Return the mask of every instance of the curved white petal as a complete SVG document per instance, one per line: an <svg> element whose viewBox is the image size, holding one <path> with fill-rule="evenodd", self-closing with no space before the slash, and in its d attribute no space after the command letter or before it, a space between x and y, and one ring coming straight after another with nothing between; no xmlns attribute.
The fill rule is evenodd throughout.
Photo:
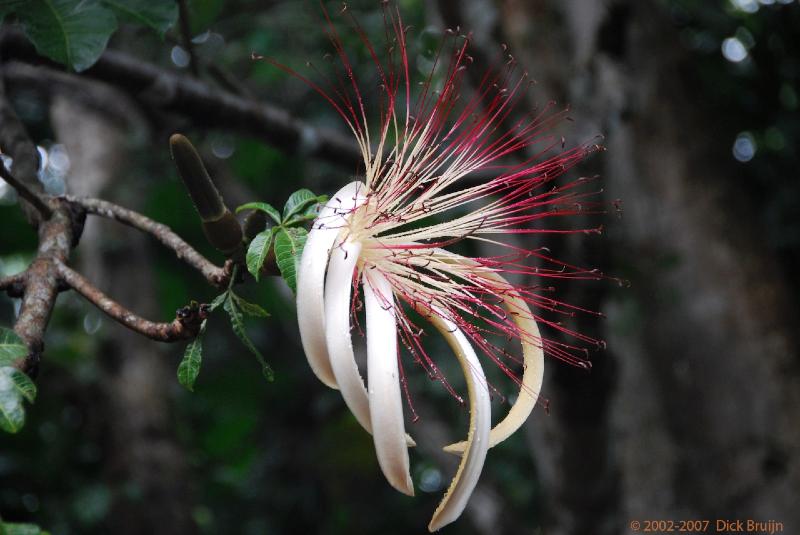
<svg viewBox="0 0 800 535"><path fill-rule="evenodd" d="M456 474L434 514L428 527L431 532L436 531L457 519L463 511L476 485L482 469L488 449L491 421L491 410L488 386L482 368L472 347L465 336L452 321L439 315L439 311L434 307L433 312L427 311L428 318L446 339L458 359L466 379L470 409L470 421L465 450ZM422 314L427 314L420 304L414 307Z"/></svg>
<svg viewBox="0 0 800 535"><path fill-rule="evenodd" d="M372 432L369 410L368 395L356 363L352 345L350 315L351 292L353 276L361 249L361 244L347 241L337 242L331 252L325 286L325 334L331 367L346 404L358 421L368 432Z"/></svg>
<svg viewBox="0 0 800 535"><path fill-rule="evenodd" d="M536 404L543 381L544 357L539 329L531 314L527 303L519 297L515 291L508 291L504 296L504 305L508 312L519 329L523 355L523 373L518 397L506 416L491 430L489 444L490 448L505 440L522 426L529 416ZM463 441L445 446L444 451L456 454L463 454L467 443ZM503 278L496 274L491 275L504 282Z"/></svg>
<svg viewBox="0 0 800 535"><path fill-rule="evenodd" d="M332 383L340 388L345 402L357 420L368 433L372 434L372 429L368 394L355 360L350 330L350 311L352 279L361 249L361 243L333 240L327 264L327 274L324 285L324 292L320 291L320 297L324 295L323 307L324 328L321 333L324 340L323 346L325 358L324 362L331 368ZM416 445L412 438L406 434L405 440L407 446L412 447ZM297 309L300 317L301 310Z"/></svg>
<svg viewBox="0 0 800 535"><path fill-rule="evenodd" d="M332 388L337 388L336 380L331 367L325 340L324 291L325 274L331 249L345 221L344 217L356 207L364 202L364 198L358 193L366 190L363 183L356 181L348 184L337 192L321 210L310 231L305 245L297 275L297 313L302 345L308 361L314 373L323 383Z"/></svg>
<svg viewBox="0 0 800 535"><path fill-rule="evenodd" d="M505 279L496 272L487 271L480 274L484 277L490 278L499 283L502 288L508 288L503 294L504 306L519 330L523 356L523 375L521 381L519 395L508 413L491 431L489 442L490 448L505 440L523 425L535 406L543 383L544 357L540 332L528 305ZM462 441L444 447L444 451L456 454L463 454L468 443ZM448 254L455 261L470 265L479 266L474 260L449 253L442 250L436 251Z"/></svg>
<svg viewBox="0 0 800 535"><path fill-rule="evenodd" d="M397 328L394 296L389 281L376 270L363 276L363 281L367 336L367 369L369 392L369 405L373 436L378 461L382 471L391 485L402 493L413 496L414 490L409 469L409 458L405 434L398 362Z"/></svg>

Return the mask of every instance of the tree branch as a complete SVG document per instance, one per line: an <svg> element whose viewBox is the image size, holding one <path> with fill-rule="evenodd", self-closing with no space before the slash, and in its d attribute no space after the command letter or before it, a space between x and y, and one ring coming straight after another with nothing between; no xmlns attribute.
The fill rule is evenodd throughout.
<svg viewBox="0 0 800 535"><path fill-rule="evenodd" d="M26 278L27 270L16 274L0 278L0 290L5 292L12 297L21 297L23 294L26 282Z"/></svg>
<svg viewBox="0 0 800 535"><path fill-rule="evenodd" d="M22 298L20 312L13 329L24 341L29 350L28 354L13 364L28 375L35 375L44 345L43 339L59 289L59 280L55 271L53 261L66 261L82 229L82 218L69 204L54 201L48 205L39 195L44 191L37 177L38 157L36 148L6 97L4 83L0 82L0 146L13 160L13 175L2 166L1 176L17 189L23 201L20 205L28 220L34 227L38 227L39 240L36 257L29 267L9 288Z"/></svg>
<svg viewBox="0 0 800 535"><path fill-rule="evenodd" d="M65 196L65 200L82 208L88 213L115 220L151 235L168 248L173 250L179 259L187 263L198 271L213 285L217 287L226 287L229 281L232 269L231 263L226 263L225 267L219 267L212 263L176 234L166 225L157 222L137 212L100 199Z"/></svg>
<svg viewBox="0 0 800 535"><path fill-rule="evenodd" d="M94 286L85 278L62 262L56 261L55 266L60 279L113 319L128 328L153 340L164 342L173 342L192 338L196 336L199 331L202 319L198 314L185 318L178 314L176 318L171 322L156 323L142 318L124 307L106 295L100 290Z"/></svg>
<svg viewBox="0 0 800 535"><path fill-rule="evenodd" d="M86 77L111 85L144 107L179 114L188 119L196 126L223 129L256 136L266 143L287 152L320 159L354 172L363 168L363 157L354 142L350 142L348 134L313 126L272 105L254 100L244 86L237 86L230 78L223 82L233 93L185 75L172 72L115 51L107 51L95 66L79 75L63 72L60 67L38 56L23 36L15 32L0 31L0 52L4 58L19 60L10 64L4 75L12 82L28 86L35 84L45 90L52 91L54 87L65 88L79 96L86 92ZM499 173L494 169L480 169L471 173L463 179L465 185L487 181ZM214 64L207 64L208 72L216 77ZM514 164L517 160L509 159L508 164ZM32 67L21 62L37 65Z"/></svg>
<svg viewBox="0 0 800 535"><path fill-rule="evenodd" d="M13 158L12 169L7 174L10 180L3 174L3 178L13 186L24 200L21 204L27 220L36 227L42 214L50 215L48 206L37 196L43 192L43 188L37 177L37 172L39 160L36 148L30 139L24 126L19 119L10 103L6 98L4 82L0 80L0 136L0 150ZM28 202L34 203L32 207Z"/></svg>
<svg viewBox="0 0 800 535"><path fill-rule="evenodd" d="M240 97L188 76L175 73L136 59L126 54L110 50L105 52L94 66L80 74L109 83L152 107L165 112L177 113L191 118L194 124L202 127L227 129L248 133L288 152L322 159L352 170L362 162L362 156L355 143L337 132L314 127L277 107ZM35 50L20 32L4 31L0 35L0 48L4 58L15 58L30 62L54 65L36 54Z"/></svg>
<svg viewBox="0 0 800 535"><path fill-rule="evenodd" d="M19 315L14 327L15 332L24 340L29 349L29 355L14 364L24 372L35 375L44 345L43 339L59 289L59 280L54 262L62 262L67 260L72 247L75 234L75 228L72 212L67 206L54 210L51 218L41 223L39 227L39 244L36 257L25 273L25 286Z"/></svg>
<svg viewBox="0 0 800 535"><path fill-rule="evenodd" d="M229 260L223 268L214 265L165 225L156 222L139 213L99 199L65 196L44 200L40 195L42 188L36 176L38 161L36 150L25 129L4 97L4 88L0 83L0 146L14 159L13 174L2 168L0 173L19 193L29 221L38 228L39 242L36 257L25 272L0 279L0 290L22 298L21 310L13 328L28 346L29 354L13 364L27 374L35 376L44 346L43 340L58 293L70 287L76 290L110 316L132 330L154 340L173 341L190 338L197 335L204 312L181 310L174 321L167 323L151 322L134 314L102 293L78 273L67 267L66 263L81 234L84 215L90 213L113 219L152 235L184 261L196 269L214 286L225 287L231 279L234 264ZM111 52L110 58L95 70L96 78L123 88L135 97L161 109L190 115L197 123L261 133L275 144L288 148L294 145L311 154L331 155L341 163L347 160L347 153L354 154L354 147L340 142L334 135L324 136L309 145L309 130L317 135L315 130L279 110L224 93L191 78L174 74ZM14 34L0 30L0 52L6 56L17 44L23 56L45 63L18 33L15 46ZM76 76L39 67L46 82L82 79ZM164 98L153 104L153 93Z"/></svg>
<svg viewBox="0 0 800 535"><path fill-rule="evenodd" d="M145 111L141 104L115 87L100 81L85 78L49 67L21 61L8 61L3 64L2 76L8 89L35 90L48 97L63 96L73 101L80 102L109 117L137 135L150 127L146 124ZM2 42L2 33L0 29L0 45Z"/></svg>
<svg viewBox="0 0 800 535"><path fill-rule="evenodd" d="M0 160L0 177L6 182L14 188L19 196L29 202L39 213L43 219L48 219L52 214L52 210L45 201L25 184L12 175L6 168L3 162Z"/></svg>
<svg viewBox="0 0 800 535"><path fill-rule="evenodd" d="M191 31L188 6L186 0L177 0L179 11L179 23L182 42L182 46L186 49L190 59L190 68L192 73L195 77L199 77L199 72L198 63L191 36Z"/></svg>

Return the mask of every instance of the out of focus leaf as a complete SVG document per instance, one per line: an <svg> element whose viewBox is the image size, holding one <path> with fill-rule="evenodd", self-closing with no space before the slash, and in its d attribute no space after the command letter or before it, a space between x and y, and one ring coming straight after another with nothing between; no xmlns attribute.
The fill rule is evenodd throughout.
<svg viewBox="0 0 800 535"><path fill-rule="evenodd" d="M0 368L0 429L10 433L16 433L23 427L25 420L25 415L23 405L23 397L35 396L35 386L31 394L30 386L20 379L19 375L23 376L30 381L22 372L10 366L4 366Z"/></svg>
<svg viewBox="0 0 800 535"><path fill-rule="evenodd" d="M37 526L33 524L21 523L0 523L0 535L47 535L49 534Z"/></svg>
<svg viewBox="0 0 800 535"><path fill-rule="evenodd" d="M117 13L121 20L132 22L148 27L154 30L163 38L166 32L176 23L178 16L178 9L177 2L173 0L101 0L102 3L110 7Z"/></svg>
<svg viewBox="0 0 800 535"><path fill-rule="evenodd" d="M22 23L26 34L41 54L76 71L85 70L94 64L106 48L109 39L117 27L117 20L113 12L95 1L87 0L30 0L15 6L14 10Z"/></svg>
<svg viewBox="0 0 800 535"><path fill-rule="evenodd" d="M291 227L289 228L282 228L277 232L274 246L277 264L283 277L294 293L296 291L296 279L301 255L307 238L308 231L301 227Z"/></svg>

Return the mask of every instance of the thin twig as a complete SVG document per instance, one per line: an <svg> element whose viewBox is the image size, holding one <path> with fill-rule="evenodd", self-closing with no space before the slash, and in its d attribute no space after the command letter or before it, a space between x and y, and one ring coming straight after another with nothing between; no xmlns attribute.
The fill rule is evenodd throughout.
<svg viewBox="0 0 800 535"><path fill-rule="evenodd" d="M6 182L14 188L19 196L26 200L39 212L43 219L49 219L52 214L52 210L48 204L38 195L30 189L22 182L12 175L12 173L7 169L2 161L0 161L0 177Z"/></svg>
<svg viewBox="0 0 800 535"><path fill-rule="evenodd" d="M157 222L137 212L100 199L71 196L63 197L69 202L83 208L88 213L112 219L142 231L151 235L164 245L175 252L178 258L196 269L213 285L217 287L225 287L230 278L230 266L219 267L207 259L181 238L166 225Z"/></svg>
<svg viewBox="0 0 800 535"><path fill-rule="evenodd" d="M188 6L186 0L177 0L179 11L179 22L183 48L187 51L190 59L190 70L195 77L199 77L199 72L198 63L191 36L191 29Z"/></svg>
<svg viewBox="0 0 800 535"><path fill-rule="evenodd" d="M171 322L152 322L139 316L122 306L93 285L85 278L62 262L56 262L56 269L61 280L80 294L111 318L128 328L153 340L165 342L171 342L193 338L199 331L201 320L187 322L177 317Z"/></svg>

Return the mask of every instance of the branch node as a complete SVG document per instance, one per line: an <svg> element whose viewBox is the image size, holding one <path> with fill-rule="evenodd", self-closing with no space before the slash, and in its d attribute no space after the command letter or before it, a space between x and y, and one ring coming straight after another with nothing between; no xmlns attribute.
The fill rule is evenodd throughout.
<svg viewBox="0 0 800 535"><path fill-rule="evenodd" d="M4 163L0 160L0 177L11 186L12 186L19 196L33 206L39 213L43 220L47 220L52 216L53 210L44 198L32 190L28 186L18 179L6 168Z"/></svg>
<svg viewBox="0 0 800 535"><path fill-rule="evenodd" d="M10 276L4 277L0 279L0 291L4 291L9 297L16 298L23 297L26 286L27 269L24 271Z"/></svg>

